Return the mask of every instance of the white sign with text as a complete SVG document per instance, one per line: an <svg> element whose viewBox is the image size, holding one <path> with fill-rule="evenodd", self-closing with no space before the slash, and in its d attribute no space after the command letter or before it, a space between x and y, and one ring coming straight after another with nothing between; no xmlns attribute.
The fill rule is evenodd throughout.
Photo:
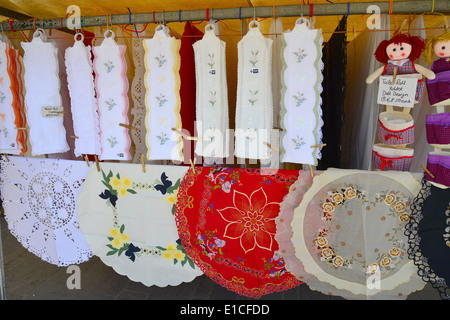
<svg viewBox="0 0 450 320"><path fill-rule="evenodd" d="M393 76L380 76L379 87L377 101L378 104L395 106L402 107L413 107L415 102L416 88L418 79L414 77L409 77L397 76L393 84Z"/></svg>

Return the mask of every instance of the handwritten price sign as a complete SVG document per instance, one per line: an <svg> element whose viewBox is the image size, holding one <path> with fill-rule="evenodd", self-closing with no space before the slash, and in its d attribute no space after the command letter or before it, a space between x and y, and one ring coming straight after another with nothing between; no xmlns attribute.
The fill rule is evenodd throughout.
<svg viewBox="0 0 450 320"><path fill-rule="evenodd" d="M410 77L411 78L397 76L394 84L392 76L381 76L380 78L378 94L377 101L378 104L395 106L402 107L413 107L415 102L416 88L418 79Z"/></svg>

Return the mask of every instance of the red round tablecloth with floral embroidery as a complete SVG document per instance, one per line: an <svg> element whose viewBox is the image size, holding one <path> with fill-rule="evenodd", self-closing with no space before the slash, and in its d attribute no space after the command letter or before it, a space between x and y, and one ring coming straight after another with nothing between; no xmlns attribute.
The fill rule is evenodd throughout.
<svg viewBox="0 0 450 320"><path fill-rule="evenodd" d="M289 187L295 182L299 174L298 170L270 170L208 167L190 169L184 178L179 189L176 210L176 218L179 235L187 253L207 276L227 289L248 297L259 298L263 295L293 288L302 283L286 270L284 260L278 251L279 247L275 239L276 229L276 219L280 210L280 204L289 191Z"/></svg>

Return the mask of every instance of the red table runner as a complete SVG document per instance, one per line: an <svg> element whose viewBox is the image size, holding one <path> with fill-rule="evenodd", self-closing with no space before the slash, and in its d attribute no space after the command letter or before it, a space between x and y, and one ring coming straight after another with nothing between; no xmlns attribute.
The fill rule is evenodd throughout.
<svg viewBox="0 0 450 320"><path fill-rule="evenodd" d="M299 175L298 170L271 170L205 167L197 167L194 171L190 169L184 178L179 189L176 210L176 218L179 235L187 253L207 276L222 286L239 294L259 299L262 295L294 288L302 283L286 270L284 260L278 252L279 246L275 239L276 229L276 219L280 210L280 204L289 191L289 187L295 182Z"/></svg>

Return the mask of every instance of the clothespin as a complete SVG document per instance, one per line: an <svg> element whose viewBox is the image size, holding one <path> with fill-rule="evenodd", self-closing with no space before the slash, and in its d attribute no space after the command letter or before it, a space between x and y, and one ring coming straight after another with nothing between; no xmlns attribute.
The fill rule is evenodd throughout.
<svg viewBox="0 0 450 320"><path fill-rule="evenodd" d="M172 128L172 132L173 131L185 138L185 139L190 140L204 141L204 138L192 137L187 135L180 130L181 129Z"/></svg>
<svg viewBox="0 0 450 320"><path fill-rule="evenodd" d="M142 168L143 172L146 173L145 162L145 156L143 153L141 156L141 160Z"/></svg>
<svg viewBox="0 0 450 320"><path fill-rule="evenodd" d="M274 150L280 153L281 153L281 150L277 148L266 142L264 142L265 145Z"/></svg>
<svg viewBox="0 0 450 320"><path fill-rule="evenodd" d="M311 148L314 148L323 147L327 145L325 142L324 144L312 145Z"/></svg>
<svg viewBox="0 0 450 320"><path fill-rule="evenodd" d="M85 154L84 158L86 162L88 167L90 167L89 160L88 161L88 156L86 155Z"/></svg>
<svg viewBox="0 0 450 320"><path fill-rule="evenodd" d="M434 179L436 177L423 165L421 165L421 168L426 172Z"/></svg>
<svg viewBox="0 0 450 320"><path fill-rule="evenodd" d="M96 165L98 173L99 171L100 173L100 166L98 160L97 155L94 155Z"/></svg>
<svg viewBox="0 0 450 320"><path fill-rule="evenodd" d="M69 113L69 111L58 111L54 113L58 114L62 114Z"/></svg>
<svg viewBox="0 0 450 320"><path fill-rule="evenodd" d="M121 123L119 123L119 127L120 126L133 130L138 130L136 127Z"/></svg>
<svg viewBox="0 0 450 320"><path fill-rule="evenodd" d="M75 136L70 136L75 139L79 139L79 137Z"/></svg>
<svg viewBox="0 0 450 320"><path fill-rule="evenodd" d="M195 157L193 162L191 158L190 161L190 162L192 170L193 172L195 169L195 165L196 159Z"/></svg>
<svg viewBox="0 0 450 320"><path fill-rule="evenodd" d="M8 157L4 152L3 155L6 159L9 163L9 158Z"/></svg>
<svg viewBox="0 0 450 320"><path fill-rule="evenodd" d="M394 35L395 35L401 32L404 28L408 22L408 19L405 19L400 26L394 33Z"/></svg>
<svg viewBox="0 0 450 320"><path fill-rule="evenodd" d="M314 177L313 169L312 165L309 165L311 177Z"/></svg>
<svg viewBox="0 0 450 320"><path fill-rule="evenodd" d="M17 127L13 129L17 130L26 130L26 128L24 127Z"/></svg>
<svg viewBox="0 0 450 320"><path fill-rule="evenodd" d="M394 67L393 76L393 83L394 85L396 81L397 71L397 66Z"/></svg>

